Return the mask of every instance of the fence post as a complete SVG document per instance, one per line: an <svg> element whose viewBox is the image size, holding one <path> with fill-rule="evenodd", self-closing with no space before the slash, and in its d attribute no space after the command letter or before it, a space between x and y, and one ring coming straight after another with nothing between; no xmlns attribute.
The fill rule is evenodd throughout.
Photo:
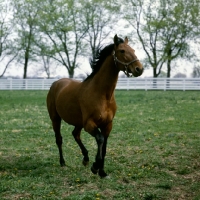
<svg viewBox="0 0 200 200"><path fill-rule="evenodd" d="M147 79L145 77L145 91L147 91Z"/></svg>
<svg viewBox="0 0 200 200"><path fill-rule="evenodd" d="M9 82L11 83L8 85L10 85L9 89L12 90L12 78L8 78L8 80L11 80Z"/></svg>
<svg viewBox="0 0 200 200"><path fill-rule="evenodd" d="M25 88L27 91L27 79L25 79Z"/></svg>
<svg viewBox="0 0 200 200"><path fill-rule="evenodd" d="M167 79L166 77L164 80L164 91L166 91L166 87L167 83L166 85Z"/></svg>
<svg viewBox="0 0 200 200"><path fill-rule="evenodd" d="M127 90L129 90L129 78L127 78Z"/></svg>
<svg viewBox="0 0 200 200"><path fill-rule="evenodd" d="M42 90L44 90L44 80L46 79L43 79L42 82Z"/></svg>

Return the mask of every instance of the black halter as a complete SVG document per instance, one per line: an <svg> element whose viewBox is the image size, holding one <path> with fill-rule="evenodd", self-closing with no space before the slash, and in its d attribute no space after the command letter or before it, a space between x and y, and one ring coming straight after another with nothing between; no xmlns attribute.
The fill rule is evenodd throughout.
<svg viewBox="0 0 200 200"><path fill-rule="evenodd" d="M133 75L129 75L128 70L128 66L132 63L133 63L140 60L136 59L135 59L127 63L123 62L119 60L118 59L115 55L115 51L114 50L113 55L115 64L117 67L117 62L123 65L124 65L125 69L124 68L124 72L127 77L131 77Z"/></svg>

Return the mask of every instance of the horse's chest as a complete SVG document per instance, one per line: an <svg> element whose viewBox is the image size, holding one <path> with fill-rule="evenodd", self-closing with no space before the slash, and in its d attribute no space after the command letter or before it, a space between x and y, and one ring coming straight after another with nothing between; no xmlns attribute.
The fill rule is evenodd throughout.
<svg viewBox="0 0 200 200"><path fill-rule="evenodd" d="M86 98L85 98L81 101L81 108L83 119L83 125L85 129L87 132L91 132L95 127L100 127L105 126L112 121L115 115L116 108L116 104L113 98L112 101L109 101L104 98L99 97L101 98L96 98L96 100L94 101L85 101Z"/></svg>
<svg viewBox="0 0 200 200"><path fill-rule="evenodd" d="M101 123L108 123L112 121L114 117L116 109L116 108L115 104L110 104L106 105L107 104L100 106L98 111L97 114L98 116L99 114L98 118L98 122Z"/></svg>
<svg viewBox="0 0 200 200"><path fill-rule="evenodd" d="M113 114L112 110L108 110L104 112L101 112L100 119L100 121L107 123L111 122L112 121L114 117L114 112Z"/></svg>

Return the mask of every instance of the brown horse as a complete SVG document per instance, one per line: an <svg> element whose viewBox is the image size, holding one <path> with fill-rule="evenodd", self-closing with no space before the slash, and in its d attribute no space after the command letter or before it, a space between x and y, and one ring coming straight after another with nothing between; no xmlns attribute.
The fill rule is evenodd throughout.
<svg viewBox="0 0 200 200"><path fill-rule="evenodd" d="M50 118L52 122L54 133L55 131L56 143L59 150L61 167L65 165L65 161L63 157L62 148L62 138L60 130L61 122L62 118L67 123L75 127L72 133L82 152L83 156L83 164L87 165L89 161L88 152L80 138L81 130L82 128L96 139L98 149L95 161L90 169L94 174L98 173L100 177L104 177L107 175L104 170L104 160L106 153L107 140L112 128L112 123L116 110L116 104L114 94L114 92L118 78L119 71L123 71L129 77L131 73L136 77L141 75L143 71L142 65L135 55L134 51L128 44L128 38L122 39L115 35L114 40L114 44L108 45L104 49L97 52L96 59L91 62L91 66L93 70L91 74L82 82L77 81L66 78L61 79L53 83L47 96L47 106Z"/></svg>

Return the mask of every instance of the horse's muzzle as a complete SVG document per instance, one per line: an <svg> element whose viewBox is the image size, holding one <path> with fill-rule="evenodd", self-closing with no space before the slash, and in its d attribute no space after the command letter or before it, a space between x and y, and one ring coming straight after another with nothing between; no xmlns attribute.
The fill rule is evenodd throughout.
<svg viewBox="0 0 200 200"><path fill-rule="evenodd" d="M141 76L144 70L143 66L142 68L138 67L135 67L135 72L136 76Z"/></svg>
<svg viewBox="0 0 200 200"><path fill-rule="evenodd" d="M130 67L128 71L129 73L133 73L131 74L135 77L141 76L144 70L144 68L142 67L137 66L135 67L130 69Z"/></svg>

